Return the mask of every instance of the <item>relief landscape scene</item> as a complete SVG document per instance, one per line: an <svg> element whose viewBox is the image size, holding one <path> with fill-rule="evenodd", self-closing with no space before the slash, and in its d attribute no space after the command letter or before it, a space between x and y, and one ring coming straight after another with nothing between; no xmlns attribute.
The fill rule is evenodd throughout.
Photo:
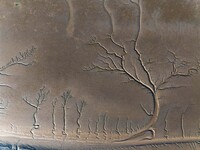
<svg viewBox="0 0 200 150"><path fill-rule="evenodd" d="M91 149L97 150L108 149L152 150L156 149L165 150L171 149L192 150L200 149L200 43L200 0L194 0L80 0L36 0L32 1L24 0L0 0L0 59L0 149L7 149L25 150L34 149L68 149L72 150Z"/></svg>

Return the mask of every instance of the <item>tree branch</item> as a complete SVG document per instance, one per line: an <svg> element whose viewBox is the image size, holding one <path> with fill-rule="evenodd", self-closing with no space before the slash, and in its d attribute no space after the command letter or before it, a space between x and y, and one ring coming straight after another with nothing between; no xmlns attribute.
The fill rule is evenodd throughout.
<svg viewBox="0 0 200 150"><path fill-rule="evenodd" d="M188 68L186 72L181 72L177 69L180 68L181 65L184 65L185 66L189 64L187 61L182 60L176 56L174 52L169 50L168 51L173 55L174 59L172 60L168 59L168 60L172 65L172 71L170 75L166 78L165 79L163 78L161 82L161 83L158 84L157 89L162 90L166 89L161 87L163 86L163 85L167 83L169 83L167 82L175 77L189 77L195 73L198 73L199 68L199 64L195 67L190 67L189 70ZM182 86L177 86L180 87L184 87ZM169 87L170 88L165 88L167 89L171 88ZM198 59L197 62L198 64ZM179 60L179 64L178 62Z"/></svg>
<svg viewBox="0 0 200 150"><path fill-rule="evenodd" d="M27 50L23 52L18 52L20 53L16 56L12 58L11 59L7 64L1 67L0 66L0 70L1 74L3 70L4 71L9 68L16 65L28 66L33 64L35 61L31 61L30 63L25 63L24 61L29 58L35 53L36 49L35 47L30 48L32 49L27 49Z"/></svg>
<svg viewBox="0 0 200 150"><path fill-rule="evenodd" d="M126 73L129 77L133 79L138 83L144 87L148 89L154 94L155 94L154 88L153 90L149 85L148 85L143 82L139 79L137 78L139 77L136 77L126 70L125 65L125 59L123 55L123 58L121 60L122 67L124 71L124 73Z"/></svg>
<svg viewBox="0 0 200 150"><path fill-rule="evenodd" d="M188 87L183 85L181 86L169 86L163 87L159 87L158 90L167 90L174 89Z"/></svg>
<svg viewBox="0 0 200 150"><path fill-rule="evenodd" d="M6 84L0 84L0 87L4 87L8 88L13 89L12 87Z"/></svg>
<svg viewBox="0 0 200 150"><path fill-rule="evenodd" d="M144 107L141 103L140 105L142 109L148 116L152 116L154 114L151 112L149 113Z"/></svg>
<svg viewBox="0 0 200 150"><path fill-rule="evenodd" d="M122 58L123 57L114 52L111 52L97 40L97 37L93 36L89 43L91 45L97 44L98 45L109 55L112 55L118 58Z"/></svg>
<svg viewBox="0 0 200 150"><path fill-rule="evenodd" d="M33 104L28 101L27 97L22 99L29 105L35 108L37 108L37 106Z"/></svg>

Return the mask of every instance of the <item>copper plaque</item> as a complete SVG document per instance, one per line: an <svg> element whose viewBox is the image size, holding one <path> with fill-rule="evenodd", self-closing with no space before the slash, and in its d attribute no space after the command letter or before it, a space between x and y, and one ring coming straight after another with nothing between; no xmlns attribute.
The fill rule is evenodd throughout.
<svg viewBox="0 0 200 150"><path fill-rule="evenodd" d="M100 150L104 149L115 150L121 149L142 150L152 150L156 149L163 150L173 149L190 150L196 150L200 149L200 35L200 0L195 0L0 0L0 94L0 149L24 150L37 149L61 149L65 150L84 149Z"/></svg>

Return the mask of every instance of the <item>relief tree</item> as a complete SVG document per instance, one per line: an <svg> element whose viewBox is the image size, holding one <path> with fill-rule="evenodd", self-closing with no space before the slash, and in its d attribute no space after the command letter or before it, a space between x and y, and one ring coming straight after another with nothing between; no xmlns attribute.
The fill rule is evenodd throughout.
<svg viewBox="0 0 200 150"><path fill-rule="evenodd" d="M34 64L34 61L29 61L30 58L32 58L34 53L35 53L36 49L35 47L30 48L32 49L28 49L25 51L19 52L16 56L11 58L6 64L0 67L0 76L6 76L8 77L13 75L7 73L7 70L15 66L22 66L26 67ZM0 87L3 87L12 88L12 87L4 83L0 83Z"/></svg>
<svg viewBox="0 0 200 150"><path fill-rule="evenodd" d="M82 115L83 109L86 105L86 103L83 99L80 103L76 103L76 109L78 114L77 123L78 126L76 132L77 135L76 135L79 139L80 137L80 130L81 128L80 119Z"/></svg>
<svg viewBox="0 0 200 150"><path fill-rule="evenodd" d="M99 38L95 36L92 37L88 44L98 46L103 51L98 53L99 54L98 59L89 66L83 69L87 71L110 72L114 72L119 73L127 77L130 82L137 83L145 89L150 93L153 101L153 108L152 112L148 112L141 103L142 110L151 118L146 124L131 135L127 138L118 140L116 141L119 142L135 139L137 137L143 137L147 132L151 132L151 137L144 137L144 139L150 139L154 138L156 133L154 127L158 119L160 111L160 102L159 104L160 91L170 89L176 88L180 88L183 86L174 86L172 85L168 86L170 81L176 78L181 77L189 77L198 72L199 66L199 60L195 61L195 65L189 66L187 62L176 55L172 50L168 50L169 55L173 58L167 58L167 59L172 68L168 76L162 77L162 79L156 81L151 71L147 66L147 62L143 59L143 55L137 47L141 29L141 18L142 12L141 5L141 1L138 0L138 2L134 1L130 1L136 5L137 5L138 13L139 14L135 20L138 21L138 26L132 31L137 32L127 40L123 39L119 39L121 35L118 35L119 30L127 30L120 23L116 21L117 19L116 13L112 13L113 9L109 9L108 5L104 0L104 7L110 16L111 20L112 28L112 33L108 35L106 39Z"/></svg>
<svg viewBox="0 0 200 150"><path fill-rule="evenodd" d="M35 101L33 104L31 101L29 101L27 97L24 97L23 100L27 104L35 110L33 114L33 126L30 131L32 135L32 138L34 138L34 132L32 131L39 129L40 125L38 121L38 113L41 108L40 106L41 106L44 101L46 101L46 98L49 93L49 92L50 91L45 89L47 88L43 87L41 88L40 88L37 94L37 98L36 96Z"/></svg>
<svg viewBox="0 0 200 150"><path fill-rule="evenodd" d="M57 98L55 98L54 100L53 98L52 105L52 130L53 138L55 138L56 126L56 118L55 113L56 115L56 110Z"/></svg>
<svg viewBox="0 0 200 150"><path fill-rule="evenodd" d="M66 129L67 122L66 118L67 114L67 109L68 109L67 105L69 101L72 97L71 92L69 89L68 91L63 93L61 97L63 100L62 106L63 108L63 121L64 125L63 123L63 129L62 133L63 135L67 135L67 127Z"/></svg>

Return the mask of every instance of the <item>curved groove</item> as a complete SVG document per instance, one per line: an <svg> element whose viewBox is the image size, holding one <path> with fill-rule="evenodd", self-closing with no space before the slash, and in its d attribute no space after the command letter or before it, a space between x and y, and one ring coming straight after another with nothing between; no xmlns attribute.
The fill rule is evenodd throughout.
<svg viewBox="0 0 200 150"><path fill-rule="evenodd" d="M73 37L74 31L74 25L75 27L74 23L74 19L72 6L72 2L69 0L65 0L65 4L69 14L68 16L66 28L66 32L68 36Z"/></svg>
<svg viewBox="0 0 200 150"><path fill-rule="evenodd" d="M103 0L103 7L105 11L108 15L110 19L111 29L112 27L111 32L112 34L114 32L113 27L113 22L111 16L111 15L108 10L108 7L107 9L105 3L106 1L107 0Z"/></svg>

